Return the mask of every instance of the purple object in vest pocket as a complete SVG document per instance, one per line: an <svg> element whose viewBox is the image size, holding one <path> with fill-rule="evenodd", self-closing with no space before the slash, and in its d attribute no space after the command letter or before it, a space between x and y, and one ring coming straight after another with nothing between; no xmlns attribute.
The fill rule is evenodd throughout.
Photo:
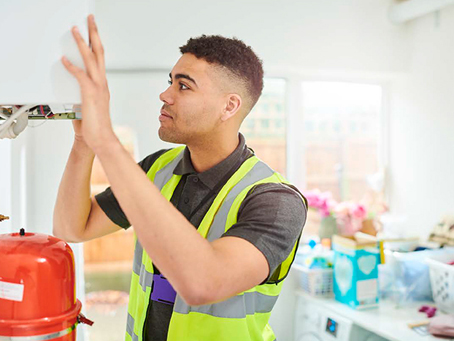
<svg viewBox="0 0 454 341"><path fill-rule="evenodd" d="M151 300L158 302L165 303L163 304L173 305L175 301L176 296L176 292L168 281L163 275L159 274L153 274L153 286L151 296Z"/></svg>

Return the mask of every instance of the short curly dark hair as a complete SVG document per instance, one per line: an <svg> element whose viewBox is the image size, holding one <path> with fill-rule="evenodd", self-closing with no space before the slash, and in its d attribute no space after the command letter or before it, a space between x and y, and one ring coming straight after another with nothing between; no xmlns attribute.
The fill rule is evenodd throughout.
<svg viewBox="0 0 454 341"><path fill-rule="evenodd" d="M189 39L186 44L180 47L180 52L183 54L188 53L192 54L199 59L202 59L211 64L220 65L228 70L244 84L250 98L250 106L249 111L256 104L263 90L263 71L262 62L254 52L250 46L248 46L242 41L236 38L228 38L217 35L203 35L199 37Z"/></svg>

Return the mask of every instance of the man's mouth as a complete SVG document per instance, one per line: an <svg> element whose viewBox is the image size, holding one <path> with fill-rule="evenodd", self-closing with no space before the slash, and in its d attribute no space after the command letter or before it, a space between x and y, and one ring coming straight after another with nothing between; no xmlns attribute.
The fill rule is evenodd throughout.
<svg viewBox="0 0 454 341"><path fill-rule="evenodd" d="M173 119L173 117L163 109L161 109L160 112L159 120L162 121L170 119Z"/></svg>

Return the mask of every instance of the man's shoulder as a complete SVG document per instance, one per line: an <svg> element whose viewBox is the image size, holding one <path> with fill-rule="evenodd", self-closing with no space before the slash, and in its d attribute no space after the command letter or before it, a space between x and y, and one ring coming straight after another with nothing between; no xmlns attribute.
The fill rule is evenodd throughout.
<svg viewBox="0 0 454 341"><path fill-rule="evenodd" d="M147 156L141 161L138 163L141 168L146 172L148 172L151 167L156 160L162 155L168 151L172 149L173 148L169 148L167 149L162 149L155 152Z"/></svg>
<svg viewBox="0 0 454 341"><path fill-rule="evenodd" d="M293 185L288 183L277 183L272 182L268 183L262 183L255 186L251 188L246 197L246 199L260 202L272 200L275 204L284 203L288 205L297 206L302 206L306 209L306 204L303 196L299 190Z"/></svg>

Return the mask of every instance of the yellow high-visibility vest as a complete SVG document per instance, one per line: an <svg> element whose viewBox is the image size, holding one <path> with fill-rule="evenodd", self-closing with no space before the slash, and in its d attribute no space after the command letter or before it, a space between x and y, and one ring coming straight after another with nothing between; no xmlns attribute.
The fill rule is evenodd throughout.
<svg viewBox="0 0 454 341"><path fill-rule="evenodd" d="M177 293L168 332L167 341L274 341L275 336L268 322L274 305L282 288L283 280L286 276L294 259L299 240L298 238L290 254L274 274L275 281L259 285L226 300L213 304L198 306L188 306ZM254 186L264 183L287 183L285 179L253 155L244 162L223 187L208 210L199 226L198 231L202 236L210 241L220 238L227 230L237 222L237 215L242 202L248 193ZM126 341L142 341L144 327L153 279L153 266L152 261L135 236L136 242L128 310ZM160 189L163 196L170 201L176 187L181 179L181 175L174 175L173 171L184 155L184 146L170 150L159 157L148 171L147 176Z"/></svg>

